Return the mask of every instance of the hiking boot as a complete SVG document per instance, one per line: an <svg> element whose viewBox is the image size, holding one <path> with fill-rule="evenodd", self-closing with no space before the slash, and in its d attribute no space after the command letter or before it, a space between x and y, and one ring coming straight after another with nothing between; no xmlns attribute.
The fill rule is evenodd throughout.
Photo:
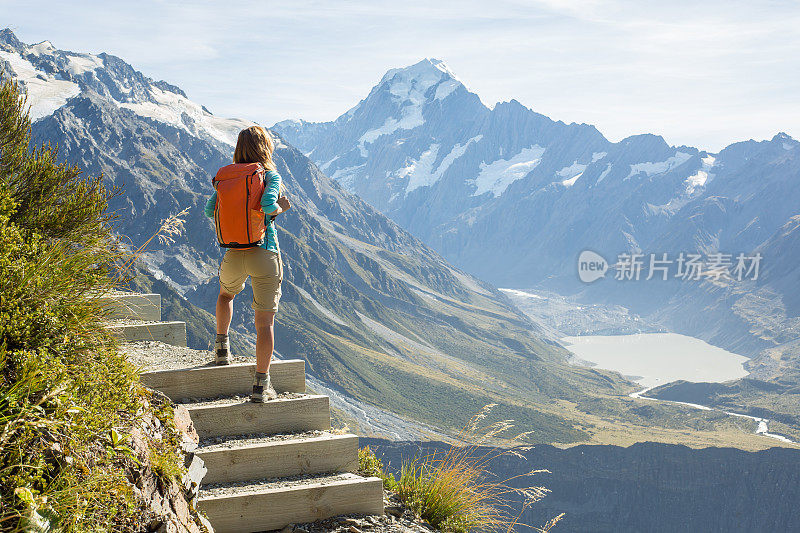
<svg viewBox="0 0 800 533"><path fill-rule="evenodd" d="M226 334L217 334L215 345L215 365L229 365L229 336Z"/></svg>
<svg viewBox="0 0 800 533"><path fill-rule="evenodd" d="M263 403L265 395L268 401L277 398L277 393L272 385L269 373L264 373L256 372L252 392L250 398L251 402L256 403Z"/></svg>

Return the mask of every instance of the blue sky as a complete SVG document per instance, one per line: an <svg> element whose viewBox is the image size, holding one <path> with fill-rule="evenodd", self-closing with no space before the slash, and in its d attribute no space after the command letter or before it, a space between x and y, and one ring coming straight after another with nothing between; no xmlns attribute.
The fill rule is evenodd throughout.
<svg viewBox="0 0 800 533"><path fill-rule="evenodd" d="M611 141L643 132L662 134L669 143L715 150L737 140L770 138L780 130L800 139L800 3L793 1L728 1L680 2L561 0L524 1L398 2L170 2L153 0L56 2L2 0L0 4L0 20L28 44L47 39L60 49L118 55L148 76L174 83L219 115L247 118L269 125L281 119L331 120L359 102L389 68L412 64L424 57L439 57L488 105L514 98L538 112L562 121L594 123Z"/></svg>

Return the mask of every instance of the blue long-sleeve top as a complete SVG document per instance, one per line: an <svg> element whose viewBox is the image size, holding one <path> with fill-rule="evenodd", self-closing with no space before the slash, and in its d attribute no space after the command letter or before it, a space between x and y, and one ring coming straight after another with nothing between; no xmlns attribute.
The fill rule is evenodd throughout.
<svg viewBox="0 0 800 533"><path fill-rule="evenodd" d="M276 171L268 170L265 174L266 185L260 203L263 210L267 216L266 225L266 235L261 247L267 250L279 253L279 246L274 221L269 218L269 214L278 210L277 199L278 201L280 191L282 178ZM205 208L206 217L213 218L217 197L216 191L214 191L207 201Z"/></svg>

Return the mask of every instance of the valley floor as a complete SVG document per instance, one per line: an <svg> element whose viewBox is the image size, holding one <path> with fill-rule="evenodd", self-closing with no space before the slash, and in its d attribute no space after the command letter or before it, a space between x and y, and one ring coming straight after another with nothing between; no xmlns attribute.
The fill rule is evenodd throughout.
<svg viewBox="0 0 800 533"><path fill-rule="evenodd" d="M616 366L621 370L639 367L641 373L650 376L631 375L629 379L645 384L628 396L643 403L636 408L642 413L657 406L676 409L687 417L684 428L674 427L664 428L655 418L651 427L632 426L620 420L609 425L605 415L595 422L598 431L593 434L593 443L626 445L643 441L680 443L695 447L710 446L733 446L747 450L757 450L777 446L797 447L800 434L800 395L786 383L770 383L747 378L731 379L737 375L747 376L748 359L709 345L690 337L666 333L664 328L640 317L619 306L585 304L551 292L533 290L501 289L514 303L534 320L546 325L548 334L555 340L573 342L586 339L613 340L618 335L620 348L632 353L603 357L610 368ZM649 336L659 343L675 343L674 349L683 352L668 365L654 362L661 370L648 367L647 358L661 357L670 347L648 346L644 343L622 346L624 341ZM701 344L700 351L713 352L704 370L704 362L693 359L697 354L686 343ZM594 363L574 355L570 363L597 367ZM710 422L713 427L703 427L700 418ZM624 360L636 356L635 362ZM633 353L638 349L649 353ZM576 349L580 354L588 351ZM688 377L681 379L681 372Z"/></svg>
<svg viewBox="0 0 800 533"><path fill-rule="evenodd" d="M518 399L512 401L521 409L534 409L543 417L574 421L576 430L586 437L570 442L540 442L563 448L584 444L628 446L641 442L680 444L695 448L714 447L733 447L754 452L776 446L797 447L797 445L769 438L757 433L758 422L747 418L730 416L721 411L700 409L667 401L655 402L651 399L636 397L637 388L632 385L629 390L617 396L597 396L591 402L579 403L563 400L555 400L531 406ZM334 424L351 430L362 436L385 438L396 441L442 441L452 443L474 439L475 434L461 434L420 422L408 416L399 415L357 399L311 378L308 385L317 392L330 393ZM211 365L212 355L209 351L163 345L155 341L126 344L125 353L140 369L147 370ZM482 441L486 444L506 446L532 442L508 439L501 435ZM246 361L249 357L239 355L233 361Z"/></svg>

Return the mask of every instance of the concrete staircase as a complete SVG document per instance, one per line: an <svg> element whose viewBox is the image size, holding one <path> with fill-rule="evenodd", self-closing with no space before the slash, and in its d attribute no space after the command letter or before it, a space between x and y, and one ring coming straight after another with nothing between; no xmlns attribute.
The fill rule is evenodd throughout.
<svg viewBox="0 0 800 533"><path fill-rule="evenodd" d="M269 373L279 398L260 405L241 399L250 393L255 364L233 364L221 367L209 366L142 373L143 383L162 392L174 401L185 404L202 442L194 453L202 458L208 471L201 484L197 507L207 515L216 532L255 532L281 528L289 524L308 522L343 514L383 514L383 490L380 478L366 478L355 474L358 464L358 437L351 434L337 434L330 431L329 397L306 393L304 360L277 360L273 358ZM123 341L154 340L186 346L185 323L161 322L160 295L120 294L104 298L112 312L112 318L127 321L124 327L117 324L110 326Z"/></svg>

